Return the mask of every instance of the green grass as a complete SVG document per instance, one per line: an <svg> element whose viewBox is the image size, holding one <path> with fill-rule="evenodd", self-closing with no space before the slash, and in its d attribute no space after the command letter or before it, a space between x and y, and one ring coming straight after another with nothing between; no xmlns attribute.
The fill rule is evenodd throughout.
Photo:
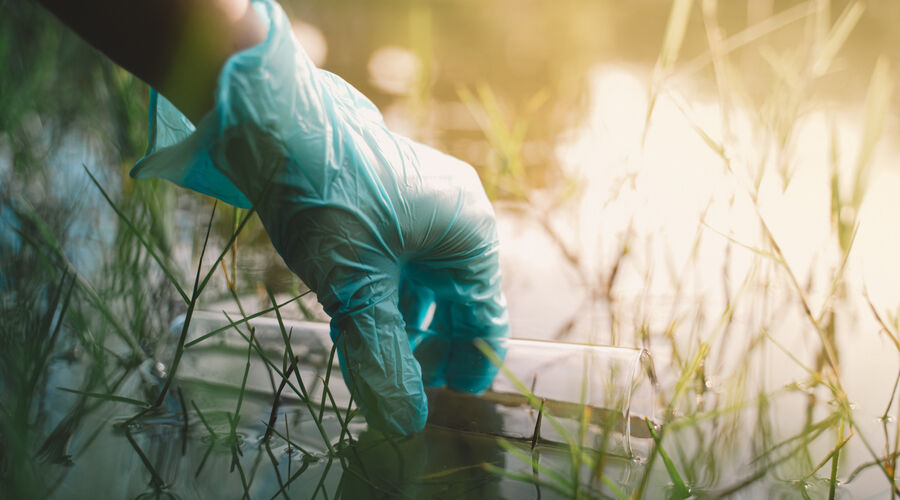
<svg viewBox="0 0 900 500"><path fill-rule="evenodd" d="M756 237L739 237L703 212L686 260L653 268L641 260L655 249L630 226L609 247L615 249L602 270L590 268L587 255L556 225L556 218L584 198L578 174L557 175L551 184L528 167L535 135L557 102L554 88L529 88L518 95L488 80L453 82L449 90L431 87L442 69L432 61L442 42L437 6L417 5L408 17L411 45L422 63L410 102L424 138L441 114L430 106L445 93L469 112L487 154L475 158L490 196L534 218L585 293L579 311L599 307L609 316L611 342L671 353L671 363L657 368L671 379L660 391L661 426L647 425L655 447L637 469L638 480L625 488L611 476L605 453L613 423L603 427L599 451L588 440L593 420L582 383L581 410L574 433L523 382L512 380L539 418L530 443L499 439L495 446L530 475L486 461L426 474L420 480L450 480L475 469L575 498L757 494L786 481L795 496L812 496L805 487L821 481L830 499L874 470L886 491L900 494L895 482L900 433L895 399L900 376L873 384L889 396L876 434L850 402L840 343L851 315L868 316L877 326L856 335L882 335L900 354L900 314L877 304L848 276L878 147L891 119L896 65L888 54L878 58L870 72L856 151L842 151L836 118L828 116L827 162L831 241L822 254L829 272L819 283L789 258L761 198L766 183L777 179L783 192L799 181L796 142L811 112L824 107L819 88L847 69L847 51L869 16L885 11L874 2L848 1L839 11L827 0L807 1L743 26L725 19L726 2L673 0L648 82L643 148L654 148L650 131L664 102L671 102L735 185L733 199L746 199L753 208ZM205 199L152 180L132 183L122 172L142 153L146 88L59 29L52 20L21 2L0 5L0 60L10 73L0 81L0 138L7 138L15 166L16 189L2 189L0 202L16 215L22 252L0 257L3 273L15 282L15 293L0 296L0 477L15 497L49 496L66 475L44 464L72 461L89 452L98 431L87 424L122 408L141 410L129 423L140 426L170 409L183 420L188 443L207 435L211 443L194 474L208 473L221 445L228 447L229 465L244 494L252 492L264 454L278 476L275 496L290 497L292 484L319 473L312 496L331 496L332 461L342 470L358 445L351 425L359 410L339 402L329 385L342 383L332 371L335 349L318 375L304 378L284 316L310 292L291 291L280 303L267 285L244 275L240 259L266 242L253 210L218 210ZM56 173L49 152L60 146L59 136L44 145L27 131L33 112L53 127L99 131L117 166L86 160L84 169L106 205L105 216L114 221L113 242L98 258L100 272L87 272L71 255L70 230L75 212L39 189ZM224 402L185 384L190 409L174 397L185 358L227 335L244 341ZM708 240L721 243L726 255L718 303L693 291L695 273L705 269L701 249ZM710 129L678 82L685 78L702 78L711 88L724 130ZM179 204L183 213L213 213L198 226L189 257L179 256L172 217ZM169 492L160 468L139 433L119 425L159 495ZM648 290L632 297L618 287L625 275L642 278L645 289L667 278L672 304L664 311L653 310ZM197 333L191 313L230 300L240 313L224 315L227 326ZM540 462L542 425L565 437L566 464ZM281 357L260 342L254 319L266 316L278 319ZM255 369L266 370L272 389L261 414L249 384ZM79 360L71 383L51 384L49 369L68 357ZM766 366L784 365L797 374L788 386L767 386ZM760 151L746 151L732 125L745 117ZM782 324L794 324L811 352L797 351L795 337L784 338ZM167 367L163 378L134 382L156 360ZM43 410L49 400L70 401L58 419L50 421ZM79 75L75 91L55 91L61 73ZM241 432L254 427L265 430L264 442L255 449ZM298 468L279 450L281 444L304 455ZM167 322L184 312L183 328L173 338ZM867 459L851 463L849 449L865 450ZM312 422L314 443L300 429L300 422ZM568 339L575 317L556 336ZM510 375L492 350L484 354ZM744 77L750 59L757 82ZM742 276L731 263L748 260ZM778 413L792 401L790 418ZM757 318L748 328L739 318Z"/></svg>

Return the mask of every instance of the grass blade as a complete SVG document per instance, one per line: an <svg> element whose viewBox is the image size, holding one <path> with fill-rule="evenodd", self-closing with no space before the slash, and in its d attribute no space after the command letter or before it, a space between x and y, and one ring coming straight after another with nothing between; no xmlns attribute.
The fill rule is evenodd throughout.
<svg viewBox="0 0 900 500"><path fill-rule="evenodd" d="M539 471L546 476L556 481L564 489L574 490L576 486L566 481L564 477L542 465L533 457L525 453L503 438L497 438L497 442L499 446L523 463Z"/></svg>
<svg viewBox="0 0 900 500"><path fill-rule="evenodd" d="M161 406L175 376L185 349L185 342L188 331L195 306L199 297L200 289L198 285L203 259L208 244L213 220L218 202L216 202L212 208L198 263L192 296L185 314L185 319L182 329L173 361L164 385L156 401L155 406Z"/></svg>
<svg viewBox="0 0 900 500"><path fill-rule="evenodd" d="M541 407L541 400L534 395L505 365L502 360L492 348L483 339L476 339L474 343L477 348L487 357L489 361L500 369L516 387L519 392L525 396L531 406L536 410ZM578 447L571 435L553 415L549 411L549 409L545 408L542 413L548 420L555 429L566 441L573 453L578 452Z"/></svg>
<svg viewBox="0 0 900 500"><path fill-rule="evenodd" d="M667 72L671 70L678 58L683 42L687 26L690 19L691 11L693 0L673 0L672 7L668 20L664 39L658 63L660 68L663 72Z"/></svg>
<svg viewBox="0 0 900 500"><path fill-rule="evenodd" d="M232 321L227 325L207 333L185 344L185 348L189 348L231 328L234 326L243 324L251 320L269 313L275 310L298 300L312 292L308 290L296 296L281 303L249 315L236 321Z"/></svg>
<svg viewBox="0 0 900 500"><path fill-rule="evenodd" d="M146 239L143 234L129 218L116 205L98 181L90 171L86 165L81 164L92 182L98 189L103 197L109 205L134 234L142 245L157 263L165 275L174 286L186 304L190 303L190 299L178 282L174 275L169 268Z"/></svg>
<svg viewBox="0 0 900 500"><path fill-rule="evenodd" d="M690 491L683 480L671 458L662 446L661 438L657 433L649 419L645 418L646 423L658 450L660 456L663 461L670 478L673 481L674 489L672 497L679 500L687 498L691 496Z"/></svg>
<svg viewBox="0 0 900 500"><path fill-rule="evenodd" d="M293 352L287 331L284 325L279 307L275 307L276 316L285 346L294 366L294 374L300 388L304 397L304 401L316 426L322 438L330 453L334 455L335 451L327 434L323 426L320 418L317 418L298 368L296 367L297 359ZM271 291L267 289L270 300L274 307L278 305Z"/></svg>
<svg viewBox="0 0 900 500"><path fill-rule="evenodd" d="M890 77L890 62L884 55L877 60L870 82L866 97L864 130L858 158L856 164L856 174L852 202L852 207L857 211L862 202L869 174L871 159L876 146L882 134L885 118L890 106L891 95L893 90L893 82Z"/></svg>
<svg viewBox="0 0 900 500"><path fill-rule="evenodd" d="M253 352L253 343L255 339L255 328L250 327L250 338L248 342L247 357L239 394L234 413L234 417L231 430L232 435L236 434L236 429L240 419L240 413L243 402L248 377L251 364L251 360Z"/></svg>
<svg viewBox="0 0 900 500"><path fill-rule="evenodd" d="M212 427L208 422L202 412L193 400L191 400L191 404L198 415L202 423L205 427L214 441L217 437L217 434Z"/></svg>
<svg viewBox="0 0 900 500"><path fill-rule="evenodd" d="M483 463L482 468L497 475L531 484L537 484L541 486L547 487L568 498L574 498L574 492L563 488L556 484L539 480L535 480L532 476L510 472L503 468L490 463Z"/></svg>
<svg viewBox="0 0 900 500"><path fill-rule="evenodd" d="M305 455L309 457L314 457L315 455L311 453L289 438L277 431L274 426L271 426L264 422L262 422L266 424L267 429L283 440L291 446L295 447L299 450Z"/></svg>
<svg viewBox="0 0 900 500"><path fill-rule="evenodd" d="M109 401L124 403L142 407L149 408L150 404L144 401L110 394L91 392L87 392L69 388L61 387L57 387L57 389L64 391L88 397Z"/></svg>
<svg viewBox="0 0 900 500"><path fill-rule="evenodd" d="M824 74L828 69L837 53L845 43L851 32L861 17L864 10L863 4L857 0L847 6L833 26L828 36L819 52L818 56L812 68L813 74L817 76Z"/></svg>

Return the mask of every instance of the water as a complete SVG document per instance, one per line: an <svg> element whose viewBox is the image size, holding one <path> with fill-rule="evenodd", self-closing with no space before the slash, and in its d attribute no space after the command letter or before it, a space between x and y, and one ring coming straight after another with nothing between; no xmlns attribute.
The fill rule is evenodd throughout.
<svg viewBox="0 0 900 500"><path fill-rule="evenodd" d="M508 374L501 374L485 394L478 396L432 388L428 390L430 417L426 430L410 438L389 437L368 429L360 416L353 419L344 435L339 419L345 418L349 397L335 365L328 384L335 403L321 407L324 381L330 348L325 324L288 321L301 378L307 383L312 409L287 390L275 408L274 421L270 419L274 401L270 378L258 361L249 372L235 435L230 432L246 359L246 346L231 329L189 350L180 369L178 395L170 394L162 408L131 422L121 416L129 413L129 406L112 403L77 417L79 424L58 461L66 464L44 467L44 473L54 480L54 498L89 497L100 483L107 495L126 497L189 497L195 492L219 498L260 497L387 498L567 498L571 493L553 477L572 478L572 455L567 440L577 439L582 409L578 391L559 391L561 384L579 386L582 372L577 363L559 368L577 368L566 373L535 369L536 364L558 364L561 358L583 357L588 373L603 374L604 383L588 387L588 405L593 409L583 440L586 451L596 458L604 456L603 476L626 492L635 489L652 445L643 417L652 417L654 391L649 376L653 368L644 352L517 341L508 341ZM549 381L533 385L533 392L545 402L546 421L536 420L536 411L512 384L537 372ZM263 318L253 322L257 336L275 360L280 356L278 323ZM221 314L197 312L189 340L228 325ZM126 385L160 386L160 367L147 362ZM587 491L610 492L598 477L591 481L592 468L580 465ZM533 479L534 485L486 470L485 464ZM555 416L569 433L561 435L548 421ZM323 412L321 433L309 414ZM264 438L270 420L275 432L268 441ZM508 448L498 443L498 437L508 439ZM619 404L604 411L602 402ZM335 451L329 452L322 431Z"/></svg>
<svg viewBox="0 0 900 500"><path fill-rule="evenodd" d="M781 1L720 4L718 20L728 37L787 10L803 15L731 54L741 93L729 87L721 98L711 66L702 64L708 41L699 4L695 5L675 74L665 80L646 131L644 122L670 4L662 2L529 2L497 0L472 6L462 2L305 2L286 5L314 59L360 88L383 110L390 126L475 164L497 204L505 281L513 336L647 349L654 359L664 405L654 416L669 423L662 443L692 490L714 496L735 490L736 497L827 497L831 461L816 469L851 428L836 421L817 434L816 425L837 410L834 396L809 374L828 372L820 336L803 311L801 295L834 341L841 384L852 407L853 436L840 451L838 498L889 497L891 484L874 459L894 466L898 418L893 388L900 364L886 329L896 334L900 299L900 243L893 214L900 213L896 111L887 104L882 139L873 155L863 204L832 214L831 176L837 171L841 196L851 196L866 124L865 95L879 54L898 68L897 2L870 2L827 74L804 85L808 43L819 28L811 7L830 5L826 34L844 6ZM328 459L321 435L296 397L284 399L277 422L316 458L309 462L275 435L270 454L260 443L272 404L272 381L257 359L252 366L237 432L241 453L234 467L227 412L234 412L246 356L246 343L190 347L178 374L187 407L197 403L221 438L214 442L194 411L185 428L177 392L169 397L167 411L122 428L135 406L108 403L78 419L62 420L80 400L53 387L79 387L100 355L69 339L51 363L33 448L61 421L74 423L45 455L72 465L36 465L39 478L61 497L155 495L240 497L247 482L252 497L270 497L302 468L289 488L291 497L369 496L551 498L560 492L484 470L482 462L531 477L534 471L494 439L500 434L528 455L536 414L516 401L487 400L487 418L433 421L424 434L393 445L353 424L359 444ZM165 366L172 358L172 337L164 325L184 307L160 294L155 263L118 277L96 266L104 261L80 242L68 254L148 351ZM260 282L285 300L300 286L281 263L258 226L242 235L234 268L243 303L252 311L268 307ZM632 492L649 473L647 498L669 493L671 480L660 459L643 462L653 451L636 420L624 419L605 473L619 487ZM192 276L209 205L183 193L146 204L179 217L171 251L184 276ZM57 117L48 111L23 121L27 134L0 135L0 173L10 179L22 160L26 135L45 148ZM108 354L107 383L126 377L115 393L152 401L160 382L152 361L135 367ZM514 155L500 155L475 118L491 94L498 102L507 128L527 124L528 132ZM64 185L75 185L79 158L112 172L140 150L102 151L106 136L77 153L61 152L54 161L67 163ZM66 336L104 338L114 353L129 352L95 308L81 305ZM569 478L569 453L549 430L536 448L542 464ZM840 283L831 280L843 263L835 220L861 222ZM207 310L237 312L219 274L201 304ZM432 403L466 409L461 415L482 415L481 402L458 402L452 394L432 393ZM327 340L318 341L304 375L314 381L326 364ZM698 134L696 126L727 145L736 175ZM761 213L798 283L792 283L759 225ZM285 314L325 320L311 295ZM36 204L65 190L38 182L24 193ZM220 210L212 245L221 245L234 224ZM126 124L145 123L134 98L123 113ZM335 445L340 441L336 417L327 409L324 427ZM74 239L94 241L90 224L68 228ZM139 211L155 236L167 225ZM280 336L266 343L271 359L280 360ZM758 167L765 169L754 198L748 190ZM6 231L0 239L5 247L23 245ZM528 188L528 201L509 188L515 182ZM503 169L519 162L524 173L516 178ZM550 386L551 393L580 389L577 384ZM346 397L338 380L330 384L337 400ZM784 148L772 143L791 124ZM793 104L800 103L795 122L784 119ZM147 195L125 182L132 199ZM11 218L3 197L0 224ZM103 89L122 76L108 71ZM136 290L106 282L134 281ZM782 161L790 167L789 180L780 173ZM100 233L96 247L112 246ZM464 87L477 98L466 103Z"/></svg>
<svg viewBox="0 0 900 500"><path fill-rule="evenodd" d="M497 446L495 438L430 427L412 439L396 442L362 433L353 449L345 449L335 458L304 459L277 437L267 446L258 442L259 427L243 426L240 431L242 456L238 457L238 465L233 464L234 455L228 445L196 436L206 431L191 426L186 439L179 422L118 429L104 424L89 452L79 455L74 466L47 467L47 477L54 479L63 474L54 498L84 498L94 496L100 484L104 495L137 499L142 495L183 498L199 495L205 497L240 498L245 490L239 474L244 474L251 498L281 497L281 489L290 498L391 498L402 497L425 498L566 498L552 488L504 478L482 468L481 463L490 463L509 471L533 476L531 468ZM622 483L634 482L640 475L640 465L623 459L609 458L606 473ZM565 450L539 445L535 453L542 466L566 472L569 456ZM301 410L287 408L285 415L288 420L300 420ZM298 436L304 431L302 423L293 421ZM247 411L264 410L263 405L251 405Z"/></svg>

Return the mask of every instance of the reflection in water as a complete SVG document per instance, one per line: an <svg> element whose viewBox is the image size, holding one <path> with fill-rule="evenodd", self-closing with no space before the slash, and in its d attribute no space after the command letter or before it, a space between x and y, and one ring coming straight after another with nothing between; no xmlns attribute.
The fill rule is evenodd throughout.
<svg viewBox="0 0 900 500"><path fill-rule="evenodd" d="M497 203L512 324L515 336L640 347L651 350L660 373L664 447L684 481L698 494L789 497L829 495L832 469L847 496L885 495L892 489L897 453L896 351L900 297L900 239L895 229L900 175L894 170L896 118L873 69L880 53L897 68L899 3L849 2L851 17L836 2L750 1L693 3L679 60L667 79L653 72L669 13L665 2L491 0L474 6L456 2L290 2L296 32L312 57L371 96L392 126L474 163ZM54 386L152 401L159 381L138 375L157 359L168 360L165 323L184 308L155 263L110 210L104 216L87 193L62 202L86 162L125 210L178 274L192 275L206 202L150 183L116 183L115 169L141 153L145 89L72 39L55 40L59 28L20 2L6 2L0 24L12 41L1 49L44 70L8 71L0 89L5 108L0 119L0 264L0 287L16 278L16 297L3 296L0 471L16 491L33 498L49 487L57 497L91 497L100 489L121 496L318 497L475 496L516 498L574 496L545 472L571 477L571 453L549 432L532 447L528 428L548 426L534 407L521 420L526 431L509 448L449 417L411 440L387 440L352 420L349 436L339 428L350 407L332 411L321 386L328 348L299 369L323 418L318 423L297 393L285 388L271 427L267 427L279 370L285 370L278 335L260 340L269 366L254 351L241 412L235 409L247 354L247 342L189 348L179 379L186 401L161 419L143 418L121 428L110 425L137 411L131 403L54 391ZM299 287L253 221L228 267L244 305L255 311L269 307L264 287L293 296ZM644 440L650 463L595 457L603 472L581 471L593 493L604 476L620 489L652 497L670 493L671 473L633 420L597 411L574 423L628 423L627 435ZM477 416L478 429L491 428L524 406L519 392L507 390L483 406L432 393L438 416ZM217 274L202 306L234 311L229 288ZM212 245L224 245L240 212L217 218ZM545 403L552 413L574 415L580 408L547 396ZM869 133L883 109L884 141L875 149ZM858 21L843 45L833 42L843 19ZM323 319L311 295L293 313ZM722 35L729 59L715 59L707 50ZM99 218L73 225L70 217L80 205ZM78 283L70 307L61 299L71 280ZM857 176L868 179L865 197L857 201ZM341 383L333 383L333 398L347 403ZM542 392L535 380L524 380L527 390ZM179 214L178 229L161 214ZM67 235L93 244L66 244Z"/></svg>
<svg viewBox="0 0 900 500"><path fill-rule="evenodd" d="M727 135L721 122L722 111L715 102L685 90L678 95L689 95L690 109L683 109L685 98L669 94L658 99L648 133L644 136L648 81L641 73L626 67L597 67L592 76L592 103L588 125L557 149L565 168L584 180L582 197L554 214L555 233L548 235L538 223L518 216L513 209L505 214L503 225L513 290L523 298L510 302L524 316L519 334L549 337L567 325L569 317L559 311L582 310L584 288L602 287L603 270L617 268L615 291L618 300L642 300L642 293L660 302L654 310L659 313L675 289L688 289L690 294L707 302L707 309L714 312L734 290L720 295L722 272L735 277L746 276L755 264L754 252L768 245L758 228L761 214L801 282L821 284L808 291L816 307L826 299L835 260L831 244L831 188L828 164L830 133L835 135L841 155L837 168L842 178L852 177L862 124L855 110L811 114L798 124L793 143L792 177L787 186L773 175L764 176L756 200L751 199L742 180L727 172L720 158L694 129L695 124L716 139ZM866 289L876 304L888 305L900 302L894 277L900 276L900 263L884 249L897 247L900 242L890 227L900 204L889 194L898 188L896 176L885 168L887 155L876 156L875 182L858 216L862 222L845 274L846 285ZM740 109L731 115L730 132L738 141L739 168L752 168L766 160L767 151L754 148L754 117ZM600 318L600 324L584 325L568 338L587 339L587 332L616 332L610 318ZM557 236L580 257L574 270L553 238ZM698 264L682 284L677 271L696 257ZM616 268L624 244L630 248L627 265ZM514 274L527 263L530 270L527 277ZM591 340L607 343L616 339L602 336ZM576 321L597 321L584 314ZM756 281L761 285L769 280L765 275Z"/></svg>
<svg viewBox="0 0 900 500"><path fill-rule="evenodd" d="M900 241L892 227L900 202L893 194L900 186L888 165L897 152L889 143L875 152L871 169L874 182L854 219L860 223L846 262L835 244L832 179L854 179L867 118L852 106L806 113L794 126L789 154L792 172L787 182L780 174L753 111L734 107L725 114L717 101L692 88L674 88L658 98L646 135L643 121L647 108L647 76L638 69L603 65L594 70L589 125L558 147L565 168L584 179L582 197L553 213L553 230L514 209L504 212L501 225L506 248L512 326L519 335L641 345L678 365L706 342L720 347L706 360L708 377L702 376L706 403L673 408L677 415L690 415L707 408L711 411L736 393L751 394L788 388L806 376L797 360L814 359L808 366L820 373L828 364L827 357L797 298L797 290L783 271L790 268L810 309L818 316L824 337L842 347L840 357L843 387L861 409L857 428L871 436L879 433L872 423L888 407L897 367L894 348L874 334L881 328L869 310L892 311L900 301L900 267L895 253ZM816 391L814 382L803 384L802 398L778 397L775 413L807 415L782 433L798 432L817 423L827 392ZM732 172L699 131L717 141L731 140ZM844 452L849 462L872 460L865 446L851 440ZM722 449L737 463L752 463L762 450ZM679 445L691 450L704 448L706 439L699 435L683 435ZM869 479L856 481L857 491L878 491L876 473L869 469ZM837 188L846 196L853 184L846 181ZM720 475L720 461L703 466ZM770 236L783 257L771 253ZM759 350L760 339L774 348ZM677 390L678 381L670 379L670 390ZM721 476L712 476L707 484L716 484ZM756 170L767 172L754 181ZM875 382L884 390L871 390Z"/></svg>
<svg viewBox="0 0 900 500"><path fill-rule="evenodd" d="M514 379L508 378L494 385L483 398L438 388L429 392L430 420L425 431L408 438L390 437L366 428L359 417L349 427L349 435L340 429L349 398L333 371L330 386L334 393L324 391L324 386L311 384L327 373L328 329L317 323L290 322L302 377L315 404L309 409L302 401L286 396L278 407L276 424L271 427L265 421L271 404L267 371L258 366L242 376L240 367L247 358L241 342L224 336L186 355L181 379L183 390L172 396L164 409L157 409L129 422L117 415L129 413L122 403L79 407L77 420L92 431L79 433L90 438L73 442L73 460L68 464L47 464L42 468L49 477L59 477L52 494L59 497L88 497L99 480L106 490L124 498L187 498L200 491L204 496L312 498L568 498L573 492L555 477L574 477L571 451L565 440L578 436L579 415L587 407L568 401L550 401L546 387L532 386L547 405L541 408L547 419L558 418L570 433L566 439L552 429L550 420L532 437L534 410L518 392L499 392ZM604 464L599 469L578 461L582 478L594 478L582 486L585 493L607 491L600 478L627 493L635 488L648 450L638 460L623 448L621 410L604 410L602 406L587 414L589 425L583 451ZM539 351L589 355L592 352L575 346L545 346L520 341L508 347L510 369L524 379L539 362L560 361ZM639 351L603 352L595 370L614 378L620 359L622 368L644 363ZM278 358L272 340L280 334L271 319L253 322L257 337L267 344L266 354ZM190 339L224 325L218 314L198 313ZM134 371L124 384L143 386L155 394L161 381L145 369ZM318 425L310 416L322 410L324 431L337 451L330 454L314 429ZM627 375L625 384L604 381L604 387L591 387L590 393L599 396L608 382L626 392L632 379ZM577 382L572 373L542 374ZM646 430L634 429L633 439L647 440ZM319 406L328 393L333 405ZM244 402L240 411L234 408L235 398ZM498 442L497 437L507 436L508 442ZM507 471L507 477L490 468Z"/></svg>
<svg viewBox="0 0 900 500"><path fill-rule="evenodd" d="M184 445L186 437L177 427L157 424L142 432L140 437L145 447L139 444L128 427L123 430L124 435L150 476L148 491L135 497L139 499L150 498L180 498L170 491L176 487L177 471L182 467L181 458L187 449ZM179 440L182 444L181 449L177 450Z"/></svg>

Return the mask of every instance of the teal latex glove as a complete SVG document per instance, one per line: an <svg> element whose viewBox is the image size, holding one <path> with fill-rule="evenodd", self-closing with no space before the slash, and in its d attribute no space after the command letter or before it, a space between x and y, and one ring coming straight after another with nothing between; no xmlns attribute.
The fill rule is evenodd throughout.
<svg viewBox="0 0 900 500"><path fill-rule="evenodd" d="M502 294L495 215L475 172L468 164L388 131L376 107L343 79L315 67L292 35L291 25L281 8L270 0L252 4L269 27L266 42L231 56L219 77L215 107L194 127L172 104L154 92L151 101L150 145L146 156L131 170L134 177L161 177L243 208L255 207L273 243L287 264L314 292L329 315L344 378L369 423L384 430L405 434L421 430L428 415L423 383L472 392L484 391L497 371L472 343L481 338L501 352L498 340L508 333L506 305Z"/></svg>

